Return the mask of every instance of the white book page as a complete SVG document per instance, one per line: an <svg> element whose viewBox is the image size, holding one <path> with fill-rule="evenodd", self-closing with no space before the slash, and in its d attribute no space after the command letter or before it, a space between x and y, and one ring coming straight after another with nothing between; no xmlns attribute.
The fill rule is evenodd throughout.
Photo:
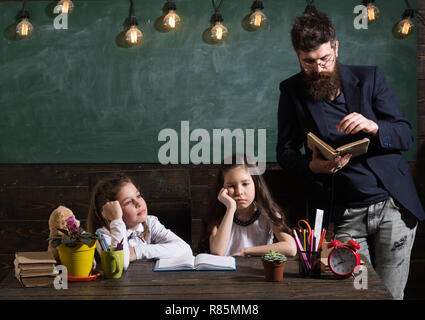
<svg viewBox="0 0 425 320"><path fill-rule="evenodd" d="M156 266L157 269L165 269L184 268L194 268L194 264L195 258L194 256L188 256L184 257L159 259Z"/></svg>
<svg viewBox="0 0 425 320"><path fill-rule="evenodd" d="M198 254L196 257L195 262L195 266L198 267L206 268L219 269L233 269L236 267L235 264L235 258L231 256L221 256L209 254Z"/></svg>

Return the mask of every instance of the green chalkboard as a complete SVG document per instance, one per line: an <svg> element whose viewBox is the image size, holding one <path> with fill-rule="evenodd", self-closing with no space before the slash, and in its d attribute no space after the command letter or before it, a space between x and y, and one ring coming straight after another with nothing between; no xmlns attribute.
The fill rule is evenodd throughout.
<svg viewBox="0 0 425 320"><path fill-rule="evenodd" d="M205 41L204 34L209 27L213 9L210 0L175 0L182 21L179 29L170 33L160 32L156 27L157 20L163 13L162 8L165 1L135 0L136 15L144 35L143 43L137 48L123 48L118 40L129 12L129 0L91 1L75 1L75 10L68 18L68 30L56 30L53 26L53 18L49 11L52 7L52 1L27 2L35 30L31 39L15 40L11 36L21 3L13 1L0 2L0 124L0 163L97 163L158 162L158 151L165 142L158 141L158 134L163 128L173 129L180 135L181 121L189 121L190 129L203 128L212 135L214 129L259 129L267 129L267 161L274 162L277 131L277 112L280 81L299 71L299 65L291 46L289 34L293 18L304 10L306 0L263 0L268 20L266 27L252 33L244 28L243 20L250 12L251 0L224 0L221 10L229 35L224 43L213 45ZM390 85L396 93L416 132L416 35L402 41L393 38L391 32L393 24L399 20L404 8L404 1L376 1L381 13L380 20L366 30L356 30L353 26L354 8L361 0L319 0L315 2L318 9L328 13L334 20L340 45L340 61L346 64L378 65L384 70ZM410 161L416 158L416 146L405 154ZM416 7L416 1L409 2Z"/></svg>

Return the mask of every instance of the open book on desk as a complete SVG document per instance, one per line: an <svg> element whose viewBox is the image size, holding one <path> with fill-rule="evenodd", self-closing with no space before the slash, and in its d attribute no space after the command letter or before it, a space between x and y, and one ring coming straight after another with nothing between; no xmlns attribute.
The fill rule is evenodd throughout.
<svg viewBox="0 0 425 320"><path fill-rule="evenodd" d="M154 266L153 271L168 271L191 270L236 270L236 258L229 256L221 256L209 254L199 254L196 256L189 256L177 258L172 258L160 259L156 261Z"/></svg>
<svg viewBox="0 0 425 320"><path fill-rule="evenodd" d="M335 149L330 146L311 132L309 132L307 136L307 144L308 148L312 150L316 147L320 153L325 159L330 160L340 155L342 156L347 153L351 153L353 158L360 155L367 153L370 140L367 138L365 138L346 144Z"/></svg>

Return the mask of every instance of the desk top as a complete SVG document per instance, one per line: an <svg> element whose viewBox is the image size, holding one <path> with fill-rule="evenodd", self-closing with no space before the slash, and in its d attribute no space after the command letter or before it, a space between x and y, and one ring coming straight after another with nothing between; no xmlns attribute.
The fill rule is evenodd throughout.
<svg viewBox="0 0 425 320"><path fill-rule="evenodd" d="M360 299L364 300L392 299L391 295L370 265L366 261L367 273L367 289L355 289L355 277L339 279L330 272L322 272L321 279L305 278L300 277L298 273L298 259L289 257L285 267L284 278L282 282L265 282L264 273L260 257L237 257L237 271L180 271L152 272L154 261L139 261L132 263L120 279L99 279L89 282L68 282L68 289L57 290L53 287L23 288L12 272L0 283L0 300L11 299L94 299L185 300L255 300L316 299L320 300L345 299Z"/></svg>

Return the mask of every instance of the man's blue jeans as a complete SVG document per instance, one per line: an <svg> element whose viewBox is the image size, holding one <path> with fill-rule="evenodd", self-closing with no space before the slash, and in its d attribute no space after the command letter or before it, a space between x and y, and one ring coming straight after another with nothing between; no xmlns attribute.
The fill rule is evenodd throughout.
<svg viewBox="0 0 425 320"><path fill-rule="evenodd" d="M350 208L345 210L343 214L335 223L335 235L337 239L346 240L344 233L350 234L353 239L360 244L360 248L359 253L371 263L376 271L395 299L400 300L404 298L404 289L408 279L410 263L410 258L415 236L417 224L417 219L403 208L399 208L390 196L390 199L362 208Z"/></svg>

